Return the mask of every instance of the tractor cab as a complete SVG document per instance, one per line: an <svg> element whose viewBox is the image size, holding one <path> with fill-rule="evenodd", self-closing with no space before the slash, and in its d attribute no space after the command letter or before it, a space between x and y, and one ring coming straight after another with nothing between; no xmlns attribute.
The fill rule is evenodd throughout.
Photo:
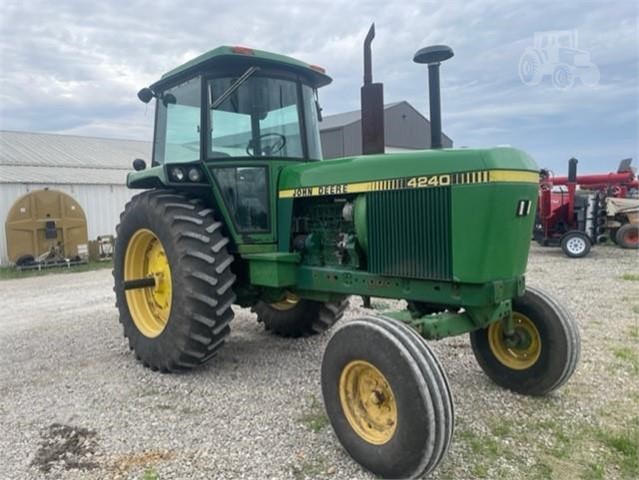
<svg viewBox="0 0 639 480"><path fill-rule="evenodd" d="M219 47L169 72L153 85L140 91L138 97L145 103L156 97L156 126L153 159L153 164L174 163L202 160L237 158L281 158L297 160L316 160L322 158L319 141L317 89L331 82L321 67L306 64L288 57L241 47Z"/></svg>
<svg viewBox="0 0 639 480"><path fill-rule="evenodd" d="M332 82L322 68L284 56L247 48L222 46L210 51L167 73L157 82L139 92L138 96L145 104L155 99L156 105L152 168L131 174L128 179L129 187L157 187L157 171L162 170L163 186L179 185L179 189L207 186L213 182L215 189L206 189L225 204L225 216L237 243L248 241L268 243L273 241L275 228L274 195L269 195L269 185L275 186L280 169L292 162L307 162L321 159L321 147L318 122L320 118L317 88Z"/></svg>

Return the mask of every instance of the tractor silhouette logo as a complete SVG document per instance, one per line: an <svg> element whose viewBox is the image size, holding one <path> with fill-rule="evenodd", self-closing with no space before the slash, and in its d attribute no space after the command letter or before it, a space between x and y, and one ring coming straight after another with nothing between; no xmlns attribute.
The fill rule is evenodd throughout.
<svg viewBox="0 0 639 480"><path fill-rule="evenodd" d="M519 75L522 82L528 86L538 85L546 75L551 76L552 84L557 90L566 91L573 87L578 78L584 86L594 86L598 84L600 77L600 71L596 64L592 63L589 52L578 49L577 30L572 31L558 31L536 32L534 36L534 46L526 48L519 61Z"/></svg>

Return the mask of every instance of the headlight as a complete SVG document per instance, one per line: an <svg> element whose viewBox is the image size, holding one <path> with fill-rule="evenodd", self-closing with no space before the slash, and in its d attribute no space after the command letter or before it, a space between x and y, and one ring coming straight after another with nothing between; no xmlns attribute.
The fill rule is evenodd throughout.
<svg viewBox="0 0 639 480"><path fill-rule="evenodd" d="M179 182L183 181L185 177L185 174L183 169L178 167L174 167L171 171L171 177L175 180Z"/></svg>
<svg viewBox="0 0 639 480"><path fill-rule="evenodd" d="M197 168L193 167L195 168L190 168L188 171L188 178L191 182L198 183L202 179L202 175L201 171Z"/></svg>

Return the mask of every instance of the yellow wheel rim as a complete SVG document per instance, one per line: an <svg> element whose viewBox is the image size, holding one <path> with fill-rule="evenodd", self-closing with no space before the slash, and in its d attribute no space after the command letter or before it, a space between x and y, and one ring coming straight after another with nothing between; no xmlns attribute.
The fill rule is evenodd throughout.
<svg viewBox="0 0 639 480"><path fill-rule="evenodd" d="M284 311L289 310L293 308L297 305L300 300L298 296L292 293L287 292L285 297L281 301L270 304L273 308L280 311Z"/></svg>
<svg viewBox="0 0 639 480"><path fill-rule="evenodd" d="M155 287L127 290L125 293L129 311L136 326L141 333L150 338L154 338L161 334L168 322L171 308L172 294L172 285L171 272L165 250L157 236L148 229L139 229L131 238L126 249L124 265L124 281L146 278L151 276L155 278Z"/></svg>
<svg viewBox="0 0 639 480"><path fill-rule="evenodd" d="M371 444L380 445L387 443L394 435L397 424L397 407L394 395L389 383L381 372L370 363L360 360L355 360L346 365L341 374L339 382L339 395L342 409L352 429L364 440Z"/></svg>
<svg viewBox="0 0 639 480"><path fill-rule="evenodd" d="M539 333L533 322L529 318L522 314L517 312L513 312L513 317L515 332L520 340L519 344L511 346L506 343L506 338L503 332L502 322L498 321L491 324L488 329L488 337L490 349L499 362L509 368L516 370L522 370L532 367L537 361L541 353L541 341Z"/></svg>

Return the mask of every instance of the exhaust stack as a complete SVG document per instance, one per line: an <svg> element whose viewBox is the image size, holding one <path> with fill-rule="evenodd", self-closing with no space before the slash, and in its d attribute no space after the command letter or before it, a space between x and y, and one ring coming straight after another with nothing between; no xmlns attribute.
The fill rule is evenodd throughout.
<svg viewBox="0 0 639 480"><path fill-rule="evenodd" d="M423 48L416 52L413 59L415 63L428 64L429 82L429 96L430 112L431 134L431 149L442 149L441 111L439 67L441 62L445 61L453 57L454 53L450 47L443 45L437 45Z"/></svg>
<svg viewBox="0 0 639 480"><path fill-rule="evenodd" d="M371 43L375 36L374 22L370 28L364 42L364 84L361 88L361 109L362 131L362 152L364 155L384 153L385 149L384 126L384 114L383 83L372 83L372 64Z"/></svg>
<svg viewBox="0 0 639 480"><path fill-rule="evenodd" d="M576 183L577 181L577 168L578 160L574 157L569 160L568 178L568 182L571 183Z"/></svg>

